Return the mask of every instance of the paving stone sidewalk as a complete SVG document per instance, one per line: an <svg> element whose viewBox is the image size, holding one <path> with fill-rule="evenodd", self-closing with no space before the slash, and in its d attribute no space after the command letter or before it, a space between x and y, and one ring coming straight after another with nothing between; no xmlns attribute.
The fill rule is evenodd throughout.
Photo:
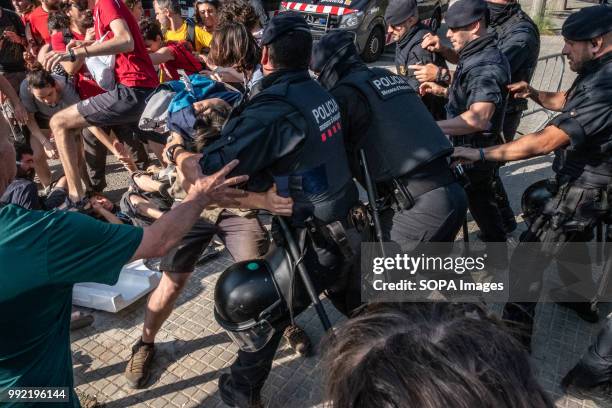
<svg viewBox="0 0 612 408"><path fill-rule="evenodd" d="M130 390L122 374L132 346L140 336L144 317L145 298L117 314L94 311L95 319L93 326L72 333L72 343L75 383L78 390L95 396L108 407L224 407L218 394L217 379L231 363L237 348L215 322L212 313L214 284L221 271L231 264L231 258L224 252L221 256L198 267L184 292L178 299L175 310L159 333L151 386L143 390ZM551 303L539 306L534 343L533 364L540 382L553 397L558 407L596 407L592 402L565 397L558 386L561 378L572 367L595 337L599 326L583 322L573 313ZM305 407L322 406L320 383L322 375L319 365L319 357L299 358L292 354L287 345L283 343L276 357L270 377L263 391L263 397L269 407ZM519 214L520 196L528 185L551 174L550 167L551 157L544 157L513 163L504 167L502 173L515 212ZM314 310L309 309L298 318L299 323L317 344L323 334ZM109 193L116 199L126 186L127 176L111 161L109 176ZM556 37L542 37L542 56L561 52L562 38ZM534 117L525 121L521 128L525 131L533 130L542 120ZM326 308L333 322L339 322L342 318L326 300ZM384 66L392 65L392 51L388 51L377 65ZM566 90L574 77L566 67L562 88ZM609 312L610 307L606 304L602 309L602 317ZM471 236L475 238L476 226L470 223Z"/></svg>

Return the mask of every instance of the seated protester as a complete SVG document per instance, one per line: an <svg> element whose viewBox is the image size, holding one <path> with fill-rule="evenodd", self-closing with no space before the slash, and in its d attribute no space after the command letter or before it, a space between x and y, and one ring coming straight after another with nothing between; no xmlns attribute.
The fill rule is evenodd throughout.
<svg viewBox="0 0 612 408"><path fill-rule="evenodd" d="M54 185L47 197L40 197L38 191L34 178L36 174L34 167L33 151L29 146L25 145L15 145L16 155L16 177L8 187L4 193L0 198L0 204L14 204L29 210L40 210L44 209L48 210L59 207L65 201L66 193L66 182L65 177L61 177Z"/></svg>
<svg viewBox="0 0 612 408"><path fill-rule="evenodd" d="M32 209L34 210L41 209L41 201L38 195L38 189L34 181L35 174L33 152L29 146L25 145L15 145L16 157L16 166L17 170L15 178L8 187L0 199L0 203L5 204L15 204L27 209Z"/></svg>
<svg viewBox="0 0 612 408"><path fill-rule="evenodd" d="M188 49L185 41L175 42L168 42L164 41L162 32L158 22L152 19L145 19L140 21L139 27L144 39L150 59L155 66L159 65L160 82L181 79L178 70L184 70L187 75L197 73L203 69L202 65L199 61Z"/></svg>
<svg viewBox="0 0 612 408"><path fill-rule="evenodd" d="M34 152L35 168L41 183L45 187L49 186L51 181L51 174L47 162L47 156L50 160L57 157L56 147L50 142L50 133L41 131L41 127L47 129L51 116L62 109L79 101L80 99L73 85L63 76L48 73L38 63L27 73L26 78L20 85L20 97L28 113L27 126L31 134L29 142Z"/></svg>
<svg viewBox="0 0 612 408"><path fill-rule="evenodd" d="M134 17L136 21L140 21L144 14L144 10L143 8L142 1L140 0L124 0L124 2L127 7L130 11Z"/></svg>
<svg viewBox="0 0 612 408"><path fill-rule="evenodd" d="M432 303L397 303L392 305L373 304L362 314L345 322L334 330L335 336L328 342L322 362L327 401L330 406L347 408L370 407L418 407L437 408L460 407L533 408L551 408L555 406L538 383L530 367L528 355L502 324L490 318L474 304Z"/></svg>

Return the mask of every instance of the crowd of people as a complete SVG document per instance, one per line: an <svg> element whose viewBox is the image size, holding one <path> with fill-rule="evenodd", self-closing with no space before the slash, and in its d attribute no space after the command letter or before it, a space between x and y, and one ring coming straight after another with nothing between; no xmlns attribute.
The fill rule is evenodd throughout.
<svg viewBox="0 0 612 408"><path fill-rule="evenodd" d="M592 6L571 15L563 25L564 53L578 77L568 92L542 92L528 86L537 65L540 43L538 28L514 0L455 0L445 16L450 48L420 20L416 0L390 0L384 16L396 45L396 72L365 65L349 31L332 30L315 44L308 23L298 13L282 12L270 18L259 0L195 0L194 17L185 18L177 0L153 0L150 8L135 0L16 0L0 10L0 91L3 95L0 144L0 332L13 334L0 338L0 393L15 387L70 387L68 406L81 406L73 382L69 331L92 320L72 311L72 286L79 282L116 283L123 265L130 260L160 258L161 281L147 299L142 333L133 346L124 374L132 388L149 387L156 337L214 236L220 239L236 263L220 275L215 291L214 318L240 347L228 373L219 377L220 396L228 406L263 407L261 392L282 338L301 356L313 352L308 335L293 319L313 302L306 294L325 294L347 319L323 345L326 399L336 407L421 406L553 407L552 402L535 380L528 358L542 274L514 282L512 290L529 292L531 302L506 304L502 321L490 317L479 304L364 304L361 298L360 243L384 240L408 249L413 242L455 242L469 210L484 242L503 242L518 227L498 170L506 162L555 152L556 191L521 236L521 242L588 242L605 213L586 209L602 205L612 181L612 7ZM562 381L566 391L611 404L612 326L608 323L583 359ZM559 113L543 130L514 139L528 99ZM108 154L113 154L129 175L129 188L116 203L104 195ZM559 253L540 254L521 244L508 264L509 270L542 272ZM599 316L587 300L562 304L594 323ZM358 183L372 194L365 205L359 201ZM311 277L310 285L293 277L301 267ZM51 172L49 159L60 159L61 171ZM273 214L270 229L264 223L263 213ZM572 271L560 272L562 280L570 282Z"/></svg>

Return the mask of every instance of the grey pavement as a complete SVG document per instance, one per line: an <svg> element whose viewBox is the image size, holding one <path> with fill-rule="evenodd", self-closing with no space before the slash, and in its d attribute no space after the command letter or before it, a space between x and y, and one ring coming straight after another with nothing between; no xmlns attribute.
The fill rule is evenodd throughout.
<svg viewBox="0 0 612 408"><path fill-rule="evenodd" d="M232 263L231 259L225 251L221 256L198 266L184 292L179 298L173 313L161 329L157 339L157 351L150 388L135 391L128 387L122 374L132 346L138 339L141 333L146 302L144 298L117 314L94 311L95 321L92 326L71 334L76 389L95 396L108 407L224 407L218 394L217 379L230 365L237 349L230 339L216 323L212 315L214 284L221 271ZM559 388L559 381L581 356L596 335L599 325L584 323L574 313L552 304L542 304L538 309L532 361L539 381L555 400L558 407L596 407L592 402L565 397ZM310 407L322 405L320 355L308 358L297 358L283 342L275 359L271 375L263 391L263 397L268 407ZM551 174L551 156L510 163L502 168L502 176L516 213L520 213L520 196L528 185ZM127 184L127 176L109 156L108 194L117 199ZM299 323L317 344L324 336L315 313L310 309L298 317ZM560 37L543 37L541 56L559 53L563 42ZM523 122L520 128L525 132L536 130L543 120L534 115ZM334 323L343 319L326 300L325 307ZM566 68L561 89L566 89L575 76ZM391 65L393 51L388 51L378 65ZM537 74L544 78L555 75L547 71ZM470 229L473 240L477 229L471 222ZM602 312L609 312L607 304Z"/></svg>

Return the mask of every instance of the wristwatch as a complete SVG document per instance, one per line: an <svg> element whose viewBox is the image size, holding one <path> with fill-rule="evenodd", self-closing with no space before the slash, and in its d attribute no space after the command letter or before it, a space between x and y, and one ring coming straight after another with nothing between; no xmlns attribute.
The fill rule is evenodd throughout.
<svg viewBox="0 0 612 408"><path fill-rule="evenodd" d="M185 146L182 144L174 144L167 148L165 152L167 158L169 162L175 165L176 165L175 159L174 158L176 150L178 147L185 149Z"/></svg>

